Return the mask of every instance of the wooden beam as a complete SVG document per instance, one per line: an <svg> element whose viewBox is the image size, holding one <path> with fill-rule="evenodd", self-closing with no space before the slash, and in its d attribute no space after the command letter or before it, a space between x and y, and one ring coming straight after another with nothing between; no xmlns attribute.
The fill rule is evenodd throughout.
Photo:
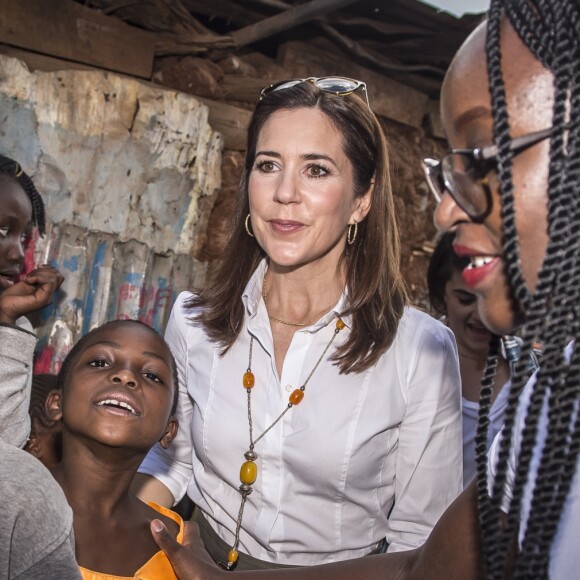
<svg viewBox="0 0 580 580"><path fill-rule="evenodd" d="M358 0L312 0L305 4L299 5L286 11L231 33L231 35L237 47L243 47L286 30L293 28L303 23L325 14L339 9L357 1Z"/></svg>
<svg viewBox="0 0 580 580"><path fill-rule="evenodd" d="M211 127L221 133L224 139L224 149L243 151L246 149L247 131L252 114L253 112L218 101L214 101L196 96L195 98L207 105L209 109L209 122Z"/></svg>
<svg viewBox="0 0 580 580"><path fill-rule="evenodd" d="M50 56L147 79L151 77L156 36L128 25L116 18L109 17L69 0L2 0L0 4L0 42L6 44Z"/></svg>
<svg viewBox="0 0 580 580"><path fill-rule="evenodd" d="M89 66L84 64L48 56L3 44L0 44L0 54L19 59L25 63L30 71L39 70L45 72L49 72L67 70L99 70L94 67Z"/></svg>
<svg viewBox="0 0 580 580"><path fill-rule="evenodd" d="M254 78L241 75L225 75L220 83L222 89L226 100L239 101L256 104L260 97L260 93L263 88L271 84L269 81L259 78Z"/></svg>
<svg viewBox="0 0 580 580"><path fill-rule="evenodd" d="M376 114L412 127L421 127L429 98L426 94L360 65L349 58L347 54L336 50L313 50L313 45L297 41L289 41L282 45L278 55L278 62L288 74L288 78L301 78L313 76L341 75L366 81L371 108Z"/></svg>

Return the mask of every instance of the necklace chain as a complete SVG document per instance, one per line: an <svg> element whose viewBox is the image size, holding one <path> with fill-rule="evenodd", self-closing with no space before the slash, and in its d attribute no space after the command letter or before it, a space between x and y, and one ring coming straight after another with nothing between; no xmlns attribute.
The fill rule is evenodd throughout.
<svg viewBox="0 0 580 580"><path fill-rule="evenodd" d="M319 316L329 311L332 306L331 304L315 314L313 318L303 323L286 321L273 316L268 310L267 295L266 291L262 295L266 309L269 319L274 321L288 326L297 327L304 327L309 326L315 322Z"/></svg>
<svg viewBox="0 0 580 580"><path fill-rule="evenodd" d="M252 486L257 478L258 471L255 461L258 457L254 450L255 445L276 425L293 406L297 405L302 401L306 387L331 346L338 333L346 326L339 316L332 336L317 361L300 388L294 390L290 395L288 404L275 420L254 440L253 435L253 425L251 405L251 393L255 383L254 375L251 369L254 337L250 337L248 367L243 376L242 386L246 389L249 431L249 449L243 454L246 460L242 465L240 471L240 479L242 483L239 487L241 502L236 523L236 529L234 542L228 553L227 563L223 563L222 567L231 570L237 561L239 555L238 551L242 519L246 500L253 490Z"/></svg>

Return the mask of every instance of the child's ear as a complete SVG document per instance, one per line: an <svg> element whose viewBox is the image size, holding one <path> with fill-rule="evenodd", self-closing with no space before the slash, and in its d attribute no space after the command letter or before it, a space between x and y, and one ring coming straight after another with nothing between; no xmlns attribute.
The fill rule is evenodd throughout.
<svg viewBox="0 0 580 580"><path fill-rule="evenodd" d="M164 433L159 442L162 448L167 449L170 445L174 439L177 433L179 425L178 420L173 417L172 416L169 420Z"/></svg>
<svg viewBox="0 0 580 580"><path fill-rule="evenodd" d="M26 451L35 457L40 460L42 459L42 449L37 436L33 434L31 434L24 448L25 452Z"/></svg>
<svg viewBox="0 0 580 580"><path fill-rule="evenodd" d="M47 418L53 421L60 421L62 418L62 390L53 390L48 393L45 404L45 410Z"/></svg>

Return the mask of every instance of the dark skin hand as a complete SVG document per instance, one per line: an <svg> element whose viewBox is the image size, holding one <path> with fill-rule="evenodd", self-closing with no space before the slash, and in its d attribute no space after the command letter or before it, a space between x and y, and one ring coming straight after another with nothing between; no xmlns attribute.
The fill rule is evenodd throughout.
<svg viewBox="0 0 580 580"><path fill-rule="evenodd" d="M472 482L445 512L422 547L411 551L370 556L338 563L304 568L242 572L236 572L236 578L267 580L350 580L354 579L369 580L474 580L479 577L480 561L480 537L478 521L475 482ZM158 519L151 524L151 531L156 542L169 558L179 580L212 580L227 577L229 573L217 567L204 549L197 526L192 523L187 524L184 545L179 545Z"/></svg>
<svg viewBox="0 0 580 580"><path fill-rule="evenodd" d="M19 317L29 313L43 308L51 303L54 295L65 279L55 267L44 265L30 272L19 282L7 288L0 293L0 323L9 324L14 324Z"/></svg>

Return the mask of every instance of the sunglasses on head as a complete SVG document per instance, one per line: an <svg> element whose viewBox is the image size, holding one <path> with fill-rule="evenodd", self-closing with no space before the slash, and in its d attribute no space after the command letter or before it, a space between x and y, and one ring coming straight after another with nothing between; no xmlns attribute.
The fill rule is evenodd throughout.
<svg viewBox="0 0 580 580"><path fill-rule="evenodd" d="M311 77L300 79L285 80L270 85L261 90L260 101L270 93L290 88L305 82L309 82L313 84L321 91L341 96L346 96L360 89L364 92L366 102L370 111L370 106L365 82L345 77L327 76L329 77Z"/></svg>

